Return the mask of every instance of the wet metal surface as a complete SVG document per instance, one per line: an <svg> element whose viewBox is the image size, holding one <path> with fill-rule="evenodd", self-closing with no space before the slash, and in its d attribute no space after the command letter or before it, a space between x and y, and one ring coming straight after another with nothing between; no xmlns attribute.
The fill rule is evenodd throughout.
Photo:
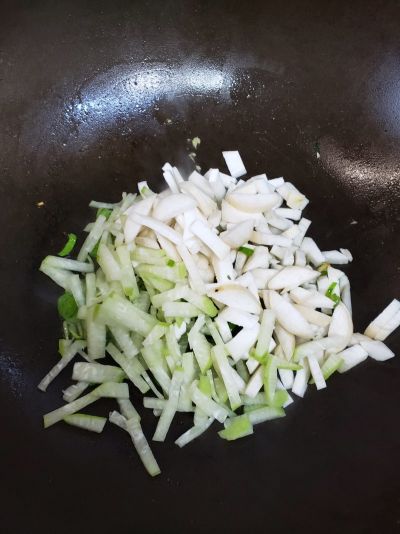
<svg viewBox="0 0 400 534"><path fill-rule="evenodd" d="M1 225L0 400L2 409L1 470L1 532L131 532L138 529L143 533L266 530L271 533L304 532L388 533L400 531L400 435L397 425L400 396L400 359L380 364L370 361L345 376L334 377L327 391L310 393L288 410L288 417L259 427L255 436L227 445L212 432L180 451L172 443L190 421L180 417L165 445L153 445L163 473L157 480L148 479L137 459L127 436L110 426L100 438L60 424L44 433L40 415L62 404L60 389L69 383L68 371L43 396L35 386L55 360L60 325L55 310L56 288L36 271L42 257L60 249L67 232L79 232L91 215L87 206L91 198L114 201L143 178L160 188L160 168L167 159L185 171L192 169L187 138L201 137L196 161L204 168L222 166L221 150L239 148L249 172L288 177L312 200L306 214L312 219L311 233L324 248L350 247L356 261L347 269L352 283L356 327L363 328L393 297L399 297L400 161L400 71L398 29L400 21L399 2L254 2L246 7L244 2L106 2L78 2L3 2L0 23L0 221ZM150 436L154 426L153 414L144 414L144 429ZM400 337L397 333L388 342L399 353ZM114 404L105 402L92 410L106 413Z"/></svg>

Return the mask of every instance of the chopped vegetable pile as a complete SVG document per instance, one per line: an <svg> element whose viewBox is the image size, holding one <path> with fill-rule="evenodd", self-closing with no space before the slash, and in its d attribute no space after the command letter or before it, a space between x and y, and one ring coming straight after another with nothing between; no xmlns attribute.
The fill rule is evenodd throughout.
<svg viewBox="0 0 400 534"><path fill-rule="evenodd" d="M71 233L59 256L47 256L39 269L65 290L58 300L58 312L63 319L64 337L59 343L60 360L38 385L43 392L56 376L75 358L72 373L73 384L64 391L65 405L43 416L45 428L61 421L98 433L102 432L107 418L79 413L101 397L117 399L118 409L109 414L108 420L128 432L147 471L153 476L161 472L140 425L140 417L130 400L130 392L136 389L142 394L144 407L152 410L157 418L153 440L164 441L177 411L193 414L193 426L175 441L181 447L198 437L215 423L223 426L218 436L229 441L252 434L255 425L283 416L294 396L303 397L308 387L325 388L327 380L335 372L343 373L370 357L379 361L394 357L393 353L382 341L400 325L400 301L394 300L367 328L364 334L354 333L349 280L345 273L331 265L343 265L353 260L347 249L321 251L313 239L305 235L312 222L301 215L309 200L292 184L281 178L267 179L265 173L242 181L246 171L238 151L223 152L230 175L211 168L204 176L195 171L185 180L176 168L167 163L162 169L168 188L158 195L144 181L138 184L139 195L124 193L118 205L91 201L90 206L97 209L96 220L85 227L87 235L75 260L64 257L71 253L78 239Z"/></svg>

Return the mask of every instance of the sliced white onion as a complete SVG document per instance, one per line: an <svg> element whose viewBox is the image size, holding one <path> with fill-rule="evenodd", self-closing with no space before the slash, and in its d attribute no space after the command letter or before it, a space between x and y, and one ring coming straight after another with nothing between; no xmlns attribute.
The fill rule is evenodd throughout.
<svg viewBox="0 0 400 534"><path fill-rule="evenodd" d="M246 174L246 169L238 151L225 151L221 154L223 154L224 159L229 170L230 174L234 178L238 178Z"/></svg>

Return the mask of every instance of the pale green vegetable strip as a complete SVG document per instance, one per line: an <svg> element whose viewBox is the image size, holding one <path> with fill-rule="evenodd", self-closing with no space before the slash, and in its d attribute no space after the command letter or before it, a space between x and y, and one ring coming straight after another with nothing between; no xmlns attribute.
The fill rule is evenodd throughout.
<svg viewBox="0 0 400 534"><path fill-rule="evenodd" d="M249 395L243 395L241 396L242 402L245 407L247 406L260 405L265 405L266 401L266 400L264 392L259 392L261 393L257 393L254 397L247 396Z"/></svg>
<svg viewBox="0 0 400 534"><path fill-rule="evenodd" d="M211 416L203 425L199 426L194 426L192 427L178 438L174 443L180 447L186 446L190 442L198 437L206 431L210 427L214 420Z"/></svg>
<svg viewBox="0 0 400 534"><path fill-rule="evenodd" d="M219 333L217 328L214 323L211 319L206 319L206 324L215 344L218 345L224 345L224 343Z"/></svg>
<svg viewBox="0 0 400 534"><path fill-rule="evenodd" d="M117 344L120 349L128 359L134 358L139 352L130 335L128 330L121 327L115 327L109 327L109 328Z"/></svg>
<svg viewBox="0 0 400 534"><path fill-rule="evenodd" d="M323 364L321 367L321 371L324 378L326 380L339 368L343 361L343 359L340 355L336 354L331 354Z"/></svg>
<svg viewBox="0 0 400 534"><path fill-rule="evenodd" d="M228 361L225 348L221 345L217 345L211 350L214 365L219 371L227 392L230 403L232 410L235 410L242 404L237 385L235 381L232 373L232 369Z"/></svg>
<svg viewBox="0 0 400 534"><path fill-rule="evenodd" d="M189 303L193 305L202 311L202 312L211 317L216 317L218 310L210 298L204 295L200 295L191 289L186 286L183 298Z"/></svg>
<svg viewBox="0 0 400 534"><path fill-rule="evenodd" d="M126 422L126 426L135 447L146 469L151 476L156 476L161 472L156 460L144 435L140 424L135 419L131 419Z"/></svg>
<svg viewBox="0 0 400 534"><path fill-rule="evenodd" d="M181 365L181 354L178 342L175 335L175 328L173 324L166 329L166 335L165 335L167 346L169 353L172 357L176 364Z"/></svg>
<svg viewBox="0 0 400 534"><path fill-rule="evenodd" d="M186 270L182 263L175 263L174 267L145 264L139 265L137 269L139 275L150 276L155 276L159 278L167 280L175 283L183 281L186 275Z"/></svg>
<svg viewBox="0 0 400 534"><path fill-rule="evenodd" d="M278 366L276 358L271 356L267 358L267 362L264 367L264 373L263 378L265 395L268 404L272 403L274 398L277 382L277 372Z"/></svg>
<svg viewBox="0 0 400 534"><path fill-rule="evenodd" d="M44 417L44 427L47 428L58 422L62 420L65 416L70 415L84 408L97 400L98 400L99 396L95 394L94 389L94 391L82 397L51 412L47 413Z"/></svg>
<svg viewBox="0 0 400 534"><path fill-rule="evenodd" d="M269 309L265 309L262 313L261 325L256 346L255 351L258 356L262 356L268 352L274 328L275 322L275 313Z"/></svg>
<svg viewBox="0 0 400 534"><path fill-rule="evenodd" d="M81 273L93 272L94 269L92 264L66 258L55 256L48 255L43 261L42 264L56 269L63 269L68 271L83 272Z"/></svg>
<svg viewBox="0 0 400 534"><path fill-rule="evenodd" d="M107 418L77 413L65 416L64 421L70 425L74 426L90 431L98 433L102 432L107 421Z"/></svg>
<svg viewBox="0 0 400 534"><path fill-rule="evenodd" d="M122 245L116 248L116 252L121 266L121 283L124 290L125 295L132 300L136 298L139 294L139 291L135 274L133 269L129 251L127 247Z"/></svg>
<svg viewBox="0 0 400 534"><path fill-rule="evenodd" d="M72 275L70 279L70 290L73 296L78 307L84 306L85 302L86 302L85 297L83 292L82 283L78 274L74 275Z"/></svg>
<svg viewBox="0 0 400 534"><path fill-rule="evenodd" d="M189 344L194 354L198 364L202 373L205 373L210 367L212 362L211 357L211 346L204 335L198 332L193 328L189 333L188 338Z"/></svg>
<svg viewBox="0 0 400 534"><path fill-rule="evenodd" d="M98 396L108 398L125 399L129 399L129 389L127 383L118 383L108 382L102 384L96 388L93 392L97 394Z"/></svg>
<svg viewBox="0 0 400 534"><path fill-rule="evenodd" d="M164 396L159 392L154 383L151 379L147 372L145 370L141 373L143 377L143 378L153 392L156 396L156 397L160 399L164 399Z"/></svg>
<svg viewBox="0 0 400 534"><path fill-rule="evenodd" d="M216 392L216 396L215 400L219 403L224 404L228 401L228 395L224 384L222 379L218 376L214 378L214 383Z"/></svg>
<svg viewBox="0 0 400 534"><path fill-rule="evenodd" d="M75 384L73 384L63 391L63 400L69 403L73 401L79 397L89 386L91 384L84 382L79 382Z"/></svg>
<svg viewBox="0 0 400 534"><path fill-rule="evenodd" d="M218 432L219 436L229 441L235 440L249 435L253 434L253 427L248 415L249 414L244 414L246 415L237 416L233 418L226 421L227 426L223 431Z"/></svg>
<svg viewBox="0 0 400 534"><path fill-rule="evenodd" d="M153 375L163 390L168 393L170 385L170 377L167 370L165 365L165 361L162 355L156 346L153 344L142 348L142 355L145 361Z"/></svg>
<svg viewBox="0 0 400 534"><path fill-rule="evenodd" d="M140 310L139 308L125 299L117 295L109 296L100 306L100 309L98 315L98 319L110 326L124 327L129 330L137 332L143 336L147 336L151 330L157 323L156 319L149 314Z"/></svg>
<svg viewBox="0 0 400 534"><path fill-rule="evenodd" d="M277 366L278 370L279 369L300 370L302 366L300 364L290 361L289 361L284 358L278 357L279 356L274 356Z"/></svg>
<svg viewBox="0 0 400 534"><path fill-rule="evenodd" d="M72 274L68 271L61 269L54 268L47 265L43 261L39 269L42 272L52 279L55 283L63 288L68 292L70 287L70 282Z"/></svg>
<svg viewBox="0 0 400 534"><path fill-rule="evenodd" d="M129 393L128 386L125 384L106 383L101 385L88 394L45 415L44 418L44 427L47 428L60 421L66 416L77 412L95 401L100 397L129 398Z"/></svg>
<svg viewBox="0 0 400 534"><path fill-rule="evenodd" d="M208 417L206 413L198 406L196 406L194 411L194 415L193 419L194 425L195 426L203 427L207 421Z"/></svg>
<svg viewBox="0 0 400 534"><path fill-rule="evenodd" d="M118 404L120 408L122 414L127 420L136 418L138 422L141 419L139 414L129 399L117 399Z"/></svg>
<svg viewBox="0 0 400 534"><path fill-rule="evenodd" d="M118 382L122 381L124 379L125 375L124 371L118 367L93 363L78 362L74 365L72 377L73 380L91 383Z"/></svg>
<svg viewBox="0 0 400 534"><path fill-rule="evenodd" d="M103 215L99 215L96 220L93 227L87 236L82 246L77 258L80 261L85 261L88 255L93 249L96 245L100 238L103 232L105 221L106 223L106 217Z"/></svg>
<svg viewBox="0 0 400 534"><path fill-rule="evenodd" d="M163 409L154 434L153 439L155 441L164 441L178 406L179 396L181 386L183 379L183 369L176 369L171 380L168 396L168 400Z"/></svg>
<svg viewBox="0 0 400 534"><path fill-rule="evenodd" d="M99 359L105 357L106 333L106 328L104 324L95 319L95 309L96 308L92 307L87 310L86 319L86 327L88 350L88 356L92 359Z"/></svg>
<svg viewBox="0 0 400 534"><path fill-rule="evenodd" d="M88 308L94 305L96 301L96 277L95 273L88 273L85 275L86 295L86 305Z"/></svg>
<svg viewBox="0 0 400 534"><path fill-rule="evenodd" d="M48 386L59 374L71 361L74 358L78 351L83 349L87 344L83 341L75 341L69 346L58 362L41 381L38 386L41 391L45 392Z"/></svg>
<svg viewBox="0 0 400 534"><path fill-rule="evenodd" d="M143 406L148 409L154 409L162 411L164 408L166 404L167 400L151 397L143 397Z"/></svg>
<svg viewBox="0 0 400 534"><path fill-rule="evenodd" d="M156 476L161 472L156 460L144 435L139 421L134 418L128 420L117 412L115 411L109 414L109 421L128 432L131 438L135 448L142 462L148 473L152 476Z"/></svg>
<svg viewBox="0 0 400 534"><path fill-rule="evenodd" d="M201 310L192 304L185 302L167 302L162 305L162 309L164 313L165 317L174 317L174 318L178 317L191 318L199 316L202 313Z"/></svg>
<svg viewBox="0 0 400 534"><path fill-rule="evenodd" d="M167 326L160 324L156 324L145 339L144 338L143 344L144 346L149 345L150 345L164 336L167 330Z"/></svg>
<svg viewBox="0 0 400 534"><path fill-rule="evenodd" d="M186 287L181 285L177 285L176 287L170 290L151 297L151 302L155 307L160 308L164 303L171 302L178 300L184 297L186 291Z"/></svg>
<svg viewBox="0 0 400 534"><path fill-rule="evenodd" d="M216 418L219 422L223 423L229 415L229 411L224 407L220 405L205 395L196 387L193 389L191 397L194 404L210 417Z"/></svg>
<svg viewBox="0 0 400 534"><path fill-rule="evenodd" d="M116 259L111 251L106 245L101 243L99 246L97 256L97 260L108 282L121 280L121 269Z"/></svg>
<svg viewBox="0 0 400 534"><path fill-rule="evenodd" d="M164 251L159 249L158 250L140 246L137 246L133 251L131 255L133 260L139 263L158 265L165 266L166 259L166 255Z"/></svg>
<svg viewBox="0 0 400 534"><path fill-rule="evenodd" d="M107 351L114 360L121 368L125 372L129 379L139 390L143 394L149 390L149 386L141 376L141 370L144 370L139 361L135 359L129 359L116 348L112 343L108 343L107 347Z"/></svg>
<svg viewBox="0 0 400 534"><path fill-rule="evenodd" d="M253 425L285 416L285 412L283 408L277 408L268 406L264 406L250 411L247 414L250 420Z"/></svg>

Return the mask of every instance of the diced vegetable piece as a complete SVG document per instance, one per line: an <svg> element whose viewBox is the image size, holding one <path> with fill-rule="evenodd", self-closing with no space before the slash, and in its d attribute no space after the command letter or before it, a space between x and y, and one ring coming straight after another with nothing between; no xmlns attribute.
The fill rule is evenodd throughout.
<svg viewBox="0 0 400 534"><path fill-rule="evenodd" d="M248 415L249 414L238 416L228 420L229 422L224 430L223 430L218 433L221 438L231 441L253 434L253 427Z"/></svg>
<svg viewBox="0 0 400 534"><path fill-rule="evenodd" d="M87 430L98 433L102 432L107 421L107 418L103 417L96 416L83 414L79 413L75 413L64 417L64 421L70 425L78 427Z"/></svg>

